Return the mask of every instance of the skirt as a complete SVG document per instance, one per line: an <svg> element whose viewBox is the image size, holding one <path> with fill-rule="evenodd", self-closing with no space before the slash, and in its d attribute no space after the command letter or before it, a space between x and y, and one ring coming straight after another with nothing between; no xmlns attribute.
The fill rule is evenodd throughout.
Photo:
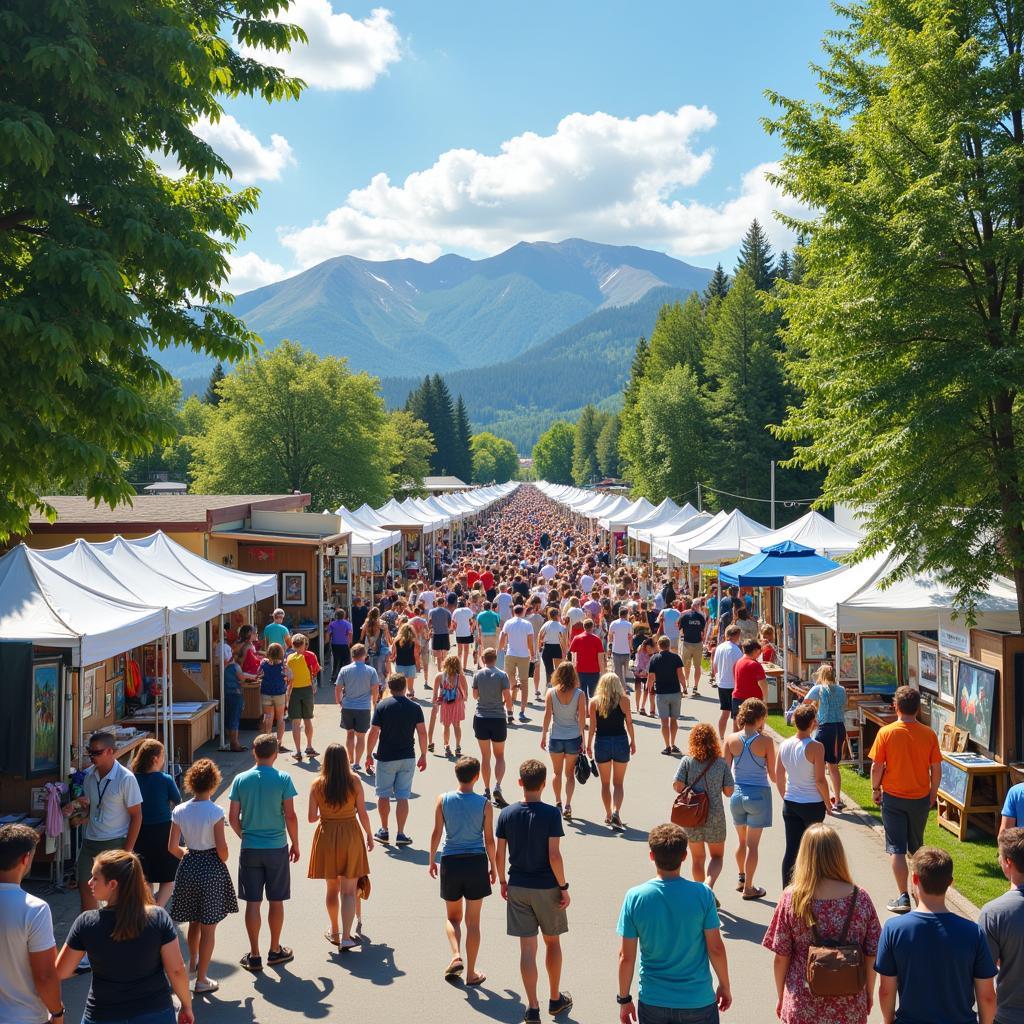
<svg viewBox="0 0 1024 1024"><path fill-rule="evenodd" d="M452 725L456 723L461 723L465 717L465 700L460 694L455 701L441 701L439 715L442 725Z"/></svg>
<svg viewBox="0 0 1024 1024"><path fill-rule="evenodd" d="M207 925L217 924L229 914L237 913L239 909L234 886L228 868L221 860L215 849L188 851L179 865L174 892L168 910L173 920L177 922L196 922Z"/></svg>
<svg viewBox="0 0 1024 1024"><path fill-rule="evenodd" d="M320 819L313 837L307 877L312 879L359 878L369 874L369 867L363 832L358 823L354 817L341 819Z"/></svg>
<svg viewBox="0 0 1024 1024"><path fill-rule="evenodd" d="M168 851L168 842L171 826L169 822L142 825L135 846L135 852L140 858L146 880L151 884L174 882L179 864L178 860Z"/></svg>

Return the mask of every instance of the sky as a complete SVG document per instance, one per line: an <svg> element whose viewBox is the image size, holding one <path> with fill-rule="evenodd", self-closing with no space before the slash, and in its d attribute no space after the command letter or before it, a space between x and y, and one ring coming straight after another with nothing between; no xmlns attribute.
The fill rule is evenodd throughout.
<svg viewBox="0 0 1024 1024"><path fill-rule="evenodd" d="M311 40L286 55L255 54L306 80L308 87L297 102L227 101L220 121L195 127L234 168L234 183L259 186L262 200L232 261L231 288L238 293L288 276L335 255L432 260L446 251L477 258L499 252L518 242L582 237L596 242L645 246L701 266L732 265L743 232L756 215L780 248L793 241L771 212L798 208L764 179L782 152L758 121L772 110L763 93L770 88L786 96L813 98L817 87L809 64L821 59L821 38L836 19L825 0L790 0L780 4L644 0L631 4L591 0L412 0L383 7L346 0L295 0L281 19L302 25Z"/></svg>

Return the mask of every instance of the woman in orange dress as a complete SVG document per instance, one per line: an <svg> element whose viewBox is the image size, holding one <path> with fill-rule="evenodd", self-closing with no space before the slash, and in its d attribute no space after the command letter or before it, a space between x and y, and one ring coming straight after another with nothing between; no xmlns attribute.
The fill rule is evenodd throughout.
<svg viewBox="0 0 1024 1024"><path fill-rule="evenodd" d="M362 941L351 934L357 907L357 890L361 879L369 874L367 853L372 850L374 842L364 800L362 781L352 772L344 744L330 743L325 751L319 776L312 786L309 799L308 821L317 824L311 850L308 877L326 880L326 908L331 925L324 938L344 951L354 949ZM339 910L341 926L339 934Z"/></svg>

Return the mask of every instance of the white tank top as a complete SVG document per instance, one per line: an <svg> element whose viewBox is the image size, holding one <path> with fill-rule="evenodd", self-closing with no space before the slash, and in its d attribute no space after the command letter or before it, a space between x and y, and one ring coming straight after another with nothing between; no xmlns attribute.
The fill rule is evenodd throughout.
<svg viewBox="0 0 1024 1024"><path fill-rule="evenodd" d="M779 756L786 770L786 786L785 799L797 803L821 803L821 796L815 783L815 767L806 757L806 747L813 737L801 739L795 736L786 740L780 745Z"/></svg>

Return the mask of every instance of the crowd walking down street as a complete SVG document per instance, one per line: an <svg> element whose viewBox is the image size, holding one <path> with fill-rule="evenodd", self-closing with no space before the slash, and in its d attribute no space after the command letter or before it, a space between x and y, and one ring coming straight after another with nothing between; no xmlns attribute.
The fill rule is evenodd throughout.
<svg viewBox="0 0 1024 1024"><path fill-rule="evenodd" d="M1009 888L973 922L946 905L956 871L948 853L923 845L925 822L936 798L939 759L934 734L916 722L918 692L902 687L895 695L896 722L881 731L872 749L872 785L884 819L885 846L843 802L837 767L845 693L824 670L792 718L797 734L779 744L766 727L765 664L774 655L772 631L752 618L739 591L709 599L602 548L573 517L531 487L521 487L481 517L431 580L385 588L372 605L338 610L328 632L330 686L316 687L322 668L302 633L290 633L276 614L257 646L251 629L230 653L238 677L260 680L263 728L246 746L232 728L232 753L192 763L179 791L158 741L143 745L130 771L115 760L113 736L99 732L89 741L88 806L78 870L79 913L54 923L51 905L23 889L37 834L21 825L0 825L0 1023L150 1024L307 1019L539 1022L543 1019L681 1024L782 1021L786 1024L1021 1024L1024 1020L1024 829L1007 826L999 837L999 864Z"/></svg>

